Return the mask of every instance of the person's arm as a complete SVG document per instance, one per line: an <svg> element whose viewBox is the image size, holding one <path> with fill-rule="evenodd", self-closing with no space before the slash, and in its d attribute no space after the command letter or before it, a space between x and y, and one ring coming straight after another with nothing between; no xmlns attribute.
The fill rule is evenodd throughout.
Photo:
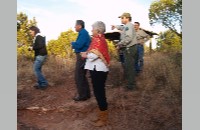
<svg viewBox="0 0 200 130"><path fill-rule="evenodd" d="M93 61L99 58L98 57L96 54L92 53L88 53L87 56L87 57L89 61Z"/></svg>
<svg viewBox="0 0 200 130"><path fill-rule="evenodd" d="M124 26L122 25L117 25L115 26L116 28L117 29L121 31L124 29Z"/></svg>
<svg viewBox="0 0 200 130"><path fill-rule="evenodd" d="M140 37L139 39L138 39L140 44L142 44L142 45L147 42L150 38L150 37L147 33L142 30L140 30L140 35L139 33Z"/></svg>
<svg viewBox="0 0 200 130"><path fill-rule="evenodd" d="M33 50L37 50L42 48L45 47L45 37L43 37L39 35L38 35L35 40L35 42L33 46Z"/></svg>
<svg viewBox="0 0 200 130"><path fill-rule="evenodd" d="M148 41L150 38L150 37L147 33L143 31L142 35L144 38L144 43Z"/></svg>
<svg viewBox="0 0 200 130"><path fill-rule="evenodd" d="M99 57L95 54L90 52L89 53L85 52L81 52L81 56L84 58L86 58L90 61L93 61L97 59Z"/></svg>
<svg viewBox="0 0 200 130"><path fill-rule="evenodd" d="M121 31L125 28L124 27L123 25L110 25L112 26L112 30L116 28L117 29Z"/></svg>
<svg viewBox="0 0 200 130"><path fill-rule="evenodd" d="M144 43L147 42L150 38L150 36L148 34L144 39Z"/></svg>
<svg viewBox="0 0 200 130"><path fill-rule="evenodd" d="M77 42L72 42L72 48L74 49L78 49L78 50L84 47L85 42L87 41L87 36L88 38L87 33L84 33L80 32L77 40L75 41Z"/></svg>

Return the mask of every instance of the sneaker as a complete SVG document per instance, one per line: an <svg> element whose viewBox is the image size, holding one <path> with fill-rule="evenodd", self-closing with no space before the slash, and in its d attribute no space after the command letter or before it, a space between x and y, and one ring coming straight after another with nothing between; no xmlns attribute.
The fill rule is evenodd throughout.
<svg viewBox="0 0 200 130"><path fill-rule="evenodd" d="M43 90L47 89L48 86L39 86L39 89Z"/></svg>
<svg viewBox="0 0 200 130"><path fill-rule="evenodd" d="M33 86L35 89L39 89L39 86L40 85L36 84Z"/></svg>
<svg viewBox="0 0 200 130"><path fill-rule="evenodd" d="M84 101L90 98L91 97L80 98L82 97L77 96L72 99L75 101Z"/></svg>
<svg viewBox="0 0 200 130"><path fill-rule="evenodd" d="M45 90L48 86L49 85L44 86L40 86L36 84L37 85L32 86L36 89L38 89Z"/></svg>
<svg viewBox="0 0 200 130"><path fill-rule="evenodd" d="M135 85L133 86L126 85L125 90L126 91L133 91L137 90L137 87Z"/></svg>

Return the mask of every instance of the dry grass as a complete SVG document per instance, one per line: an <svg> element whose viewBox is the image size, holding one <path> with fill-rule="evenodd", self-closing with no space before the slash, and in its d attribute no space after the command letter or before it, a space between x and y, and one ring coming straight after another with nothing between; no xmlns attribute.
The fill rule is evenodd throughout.
<svg viewBox="0 0 200 130"><path fill-rule="evenodd" d="M122 80L122 74L121 63L114 61L112 61L107 83L109 89L109 93L114 95L109 95L121 100L123 98L122 102L124 103L121 108L117 105L121 103L119 100L109 100L110 107L113 108L112 113L113 118L113 122L118 122L116 126L116 130L118 126L120 130L125 129L131 130L181 130L182 125L181 121L182 121L182 74L181 61L177 55L166 54L158 53L153 53L155 54L145 56L144 70L137 78L137 85L139 90L133 93L125 93L120 91L114 92L117 88L122 87L121 78ZM67 80L69 76L74 76L74 59L65 59L53 57L49 57L43 68L43 72L51 84L51 85L56 86L67 84ZM19 60L18 63L17 73L18 81L18 87L25 82L30 83L35 82L35 77L32 70L32 62L27 60ZM121 118L127 121L125 122L121 122ZM123 96L127 96L125 100ZM25 87L20 89L24 89Z"/></svg>
<svg viewBox="0 0 200 130"><path fill-rule="evenodd" d="M143 72L137 77L137 85L139 89L135 94L130 95L128 99L122 99L125 105L120 109L124 112L123 116L124 120L128 120L127 126L123 126L128 129L135 130L182 130L182 72L180 55L179 53L177 58L177 54L173 54L153 53L155 54L145 56L145 63ZM110 71L108 84L112 83L112 87L121 87L122 84L120 82L122 77L121 73L120 64L118 63L112 63L112 67ZM119 99L119 97L125 97L124 93L117 93L116 99ZM126 110L127 106L131 106L130 110Z"/></svg>
<svg viewBox="0 0 200 130"><path fill-rule="evenodd" d="M138 118L139 120L139 124L138 129L145 130L181 130L181 122L182 116L181 118L182 102L182 90L181 86L182 80L182 73L180 64L176 64L176 62L174 62L173 56L159 53L155 53L150 56L146 56L145 59L145 64L143 73L142 73L138 79L137 83L139 88L141 92L141 95L139 103L138 108L137 108L140 113ZM143 126L143 128L140 127Z"/></svg>
<svg viewBox="0 0 200 130"><path fill-rule="evenodd" d="M48 81L51 87L52 86L58 86L66 83L66 80L68 76L73 76L74 66L74 60L72 59L63 59L59 57L51 56L49 56L43 66L42 71L44 75ZM17 72L17 76L18 86L22 86L22 87L24 86L19 84L24 84L24 82L31 84L34 84L36 81L35 76L33 70L33 61L29 59L21 59L19 60L18 61ZM21 89L23 88L19 88L17 89Z"/></svg>

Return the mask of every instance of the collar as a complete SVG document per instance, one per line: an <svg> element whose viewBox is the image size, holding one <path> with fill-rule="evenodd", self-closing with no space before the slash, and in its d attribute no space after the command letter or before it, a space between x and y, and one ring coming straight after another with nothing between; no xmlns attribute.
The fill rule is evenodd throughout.
<svg viewBox="0 0 200 130"><path fill-rule="evenodd" d="M46 37L40 33L38 33L34 36L37 37L39 35L43 37Z"/></svg>
<svg viewBox="0 0 200 130"><path fill-rule="evenodd" d="M35 40L38 35L43 36L41 37L46 37L40 33L37 33L34 38L33 41L34 44L35 42Z"/></svg>

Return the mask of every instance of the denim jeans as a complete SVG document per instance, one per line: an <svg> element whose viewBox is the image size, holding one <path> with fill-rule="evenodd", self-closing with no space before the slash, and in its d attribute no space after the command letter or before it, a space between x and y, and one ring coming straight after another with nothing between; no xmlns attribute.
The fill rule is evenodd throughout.
<svg viewBox="0 0 200 130"><path fill-rule="evenodd" d="M43 75L41 69L42 71L42 66L44 63L47 57L47 55L43 56L39 55L35 57L34 65L33 66L34 72L36 76L38 85L42 87L49 85L48 84L48 83L44 76Z"/></svg>
<svg viewBox="0 0 200 130"><path fill-rule="evenodd" d="M135 66L136 70L136 72L138 72L142 71L142 70L144 63L143 57L144 55L144 49L143 45L139 44L137 44L137 52L138 54Z"/></svg>

